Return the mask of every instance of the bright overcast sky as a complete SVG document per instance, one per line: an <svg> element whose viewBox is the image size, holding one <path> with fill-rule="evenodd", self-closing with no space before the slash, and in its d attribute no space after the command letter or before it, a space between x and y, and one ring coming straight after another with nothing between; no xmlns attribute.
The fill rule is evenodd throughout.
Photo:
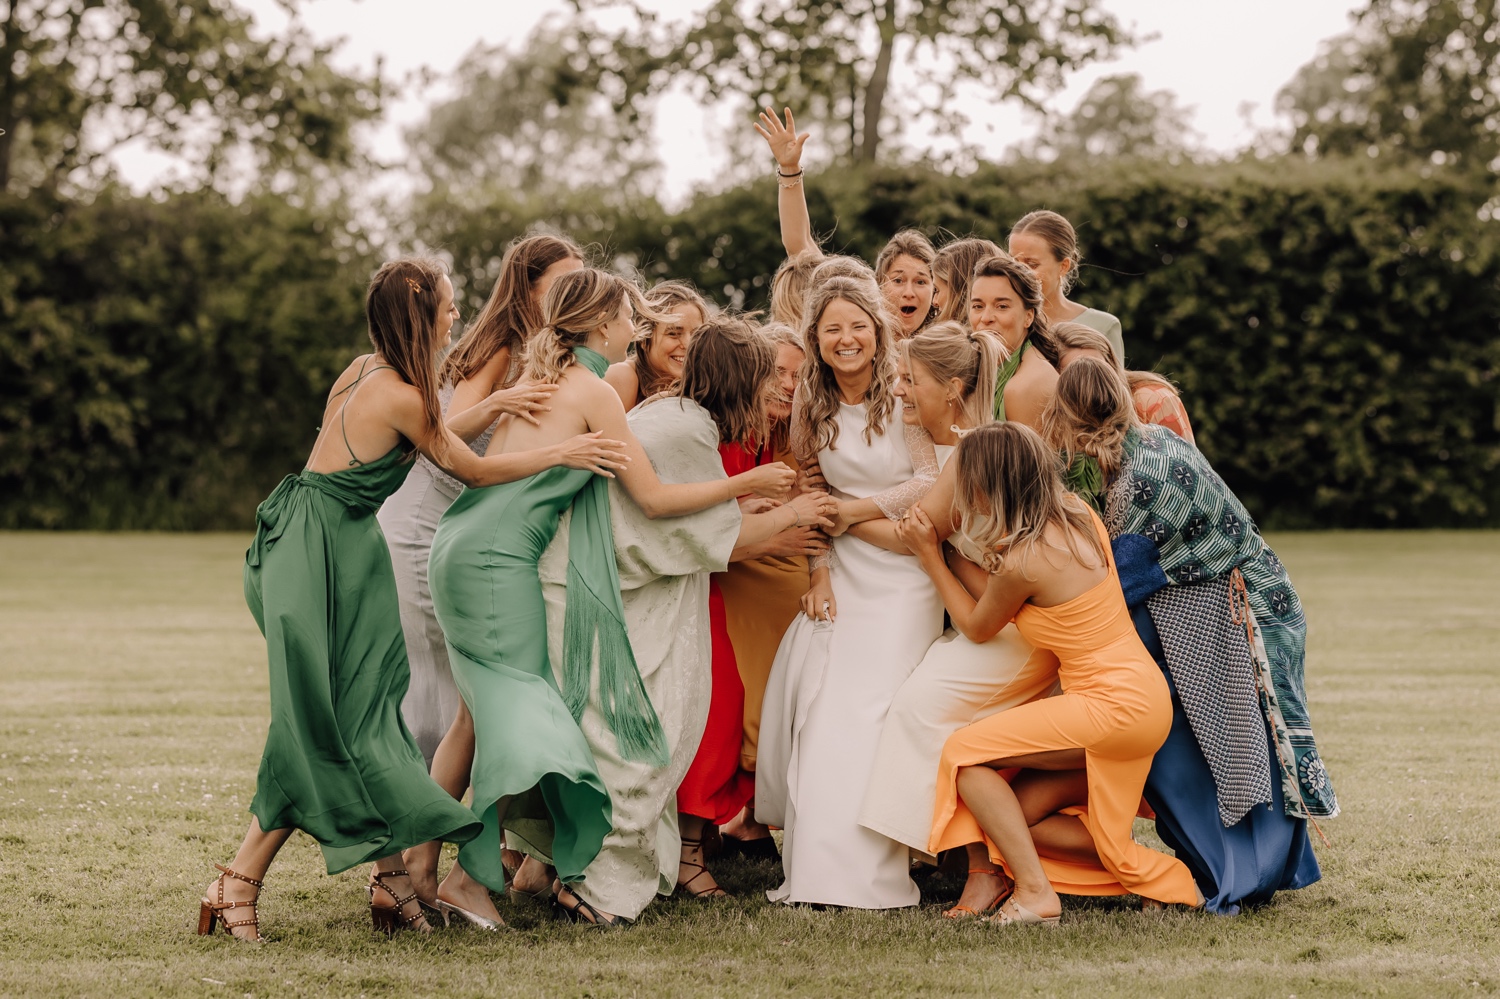
<svg viewBox="0 0 1500 999"><path fill-rule="evenodd" d="M1144 37L1156 36L1111 62L1094 65L1074 74L1066 89L1049 103L1055 109L1070 109L1098 76L1124 72L1139 72L1149 89L1171 89L1194 112L1193 123L1210 149L1231 150L1244 144L1257 128L1272 124L1275 93L1317 50L1319 41L1348 29L1352 0L1261 0L1254 4L1204 0L1102 0L1103 6ZM476 42L518 44L545 15L567 10L564 0L363 0L303 0L303 20L319 39L345 38L339 61L367 67L382 56L388 74L399 77L425 68L442 75L452 70ZM721 157L708 135L705 114L686 96L670 96L656 125L664 165L663 193L674 202L714 176ZM1035 131L1035 122L1016 108L1002 107L969 115L979 123L969 138L996 153ZM394 102L373 143L387 156L401 151L400 126L420 119L431 92ZM285 20L274 0L241 0L271 32ZM705 0L645 0L666 17L681 17L705 6ZM123 164L128 175L139 179L150 174L152 159L132 154Z"/></svg>

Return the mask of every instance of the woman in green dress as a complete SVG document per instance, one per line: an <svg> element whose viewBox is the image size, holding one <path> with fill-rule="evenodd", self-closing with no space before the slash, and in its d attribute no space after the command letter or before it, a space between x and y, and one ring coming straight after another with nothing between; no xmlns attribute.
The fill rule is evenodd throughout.
<svg viewBox="0 0 1500 999"><path fill-rule="evenodd" d="M633 658L625 627L605 479L583 472L549 469L505 485L465 491L446 512L434 538L428 573L434 607L447 641L456 684L467 708L444 739L472 745L472 809L483 821L483 832L460 849L458 861L438 888L437 908L487 929L501 924L488 892L506 887L500 851L503 828L533 856L553 863L562 884L579 882L612 828L612 804L579 721L587 704L596 700L621 757L665 765L668 744ZM600 270L586 268L561 276L542 302L545 325L529 340L524 384L556 384L558 389L535 425L503 416L490 443L490 455L550 445L580 432L596 431L624 441L628 460L618 477L622 486L650 519L694 513L750 492L781 499L796 476L785 464L766 465L732 478L664 486L628 425L619 395L602 379L610 363L624 359L637 309L646 321L659 321L633 285ZM537 562L570 510L561 686L554 677L548 653L546 610ZM412 851L411 860L435 867L436 850ZM570 910L588 912L588 904L572 896Z"/></svg>
<svg viewBox="0 0 1500 999"><path fill-rule="evenodd" d="M1044 310L1041 287L1033 270L1008 255L996 255L978 260L969 285L969 326L974 330L991 332L1001 340L1007 356L997 376L993 415L995 420L1019 422L1037 429L1041 424L1042 415L1055 393L1058 355L1050 334L1050 323Z"/></svg>
<svg viewBox="0 0 1500 999"><path fill-rule="evenodd" d="M406 476L414 448L470 486L492 486L562 464L588 475L624 467L623 445L590 433L518 453L479 458L440 419L435 361L457 315L450 280L435 262L402 258L380 268L366 293L366 312L374 353L356 359L333 385L318 438L302 473L288 476L257 510L257 533L245 559L246 599L267 641L270 671L271 721L251 808L253 819L232 865L209 885L201 904L199 934L211 934L218 923L238 939L260 941L256 901L266 870L294 829L301 828L321 844L329 874L373 861L369 890L373 923L382 930L427 929L401 862L401 850L430 839L469 840L481 831L473 816L433 782L398 709L410 679L391 559L374 513Z"/></svg>

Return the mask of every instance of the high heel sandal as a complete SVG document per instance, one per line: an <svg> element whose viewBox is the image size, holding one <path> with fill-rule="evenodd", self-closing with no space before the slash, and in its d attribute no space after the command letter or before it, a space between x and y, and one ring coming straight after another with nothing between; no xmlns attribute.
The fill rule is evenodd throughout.
<svg viewBox="0 0 1500 999"><path fill-rule="evenodd" d="M370 910L372 922L375 930L391 935L406 929L415 929L419 920L425 921L420 902L414 915L403 917L401 913L406 904L417 901L415 891L404 897L399 896L383 879L410 875L405 869L372 873L367 888L370 898ZM376 905L375 892L377 888L386 893L393 902L393 906Z"/></svg>
<svg viewBox="0 0 1500 999"><path fill-rule="evenodd" d="M1000 878L1003 887L990 904L983 909L977 911L966 905L956 905L942 913L943 918L952 920L972 918L994 911L1013 895L1015 885L1000 869L969 869L968 875L983 874Z"/></svg>
<svg viewBox="0 0 1500 999"><path fill-rule="evenodd" d="M205 896L201 901L198 935L212 935L216 925L222 925L226 933L234 938L257 943L264 942L258 931L258 914L257 907L259 890L263 887L263 882L241 874L221 865L213 864L221 873L216 880L218 897L216 903ZM226 876L248 883L257 889L257 897L253 899L228 902L224 902L224 880ZM236 921L229 920L225 914L230 909L249 907L250 918ZM238 937L232 930L242 926L252 926L254 936Z"/></svg>
<svg viewBox="0 0 1500 999"><path fill-rule="evenodd" d="M560 915L575 924L591 928L606 929L620 928L631 922L624 917L605 914L571 890L563 888L572 899L574 904L570 906L564 900L561 891L554 896L554 904Z"/></svg>
<svg viewBox="0 0 1500 999"><path fill-rule="evenodd" d="M685 890L694 899L727 897L728 893L720 886L715 883L712 888L706 888L700 891L692 888L692 883L705 875L712 876L704 864L686 860L681 860L679 866L696 867L699 871L684 881L679 881L677 888ZM703 846L703 840L682 838L681 842L682 846L701 850Z"/></svg>
<svg viewBox="0 0 1500 999"><path fill-rule="evenodd" d="M488 931L495 931L508 928L507 924L502 920L492 919L446 901L438 897L436 904L436 910L442 917L445 928L450 925L450 915L477 928Z"/></svg>

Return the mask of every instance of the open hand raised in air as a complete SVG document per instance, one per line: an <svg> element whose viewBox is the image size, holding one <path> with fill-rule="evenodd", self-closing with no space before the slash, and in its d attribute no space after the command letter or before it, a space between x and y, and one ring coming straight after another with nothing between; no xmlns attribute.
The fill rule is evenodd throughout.
<svg viewBox="0 0 1500 999"><path fill-rule="evenodd" d="M797 134L794 118L790 108L784 109L785 119L784 124L773 109L768 106L759 114L759 123L755 125L756 130L767 142L783 174L795 173L799 167L803 147L811 133Z"/></svg>

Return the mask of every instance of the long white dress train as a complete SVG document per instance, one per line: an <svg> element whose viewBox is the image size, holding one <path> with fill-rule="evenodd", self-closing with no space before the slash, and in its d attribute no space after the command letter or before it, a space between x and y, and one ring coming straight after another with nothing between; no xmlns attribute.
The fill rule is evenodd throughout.
<svg viewBox="0 0 1500 999"><path fill-rule="evenodd" d="M834 540L835 561L829 575L837 604L835 622L815 622L801 614L786 631L773 665L763 707L755 799L757 820L785 829L783 849L784 885L767 893L771 900L879 909L916 905L920 893L910 877L907 846L860 825L858 815L883 725L893 697L942 629L943 605L917 561L845 535ZM917 470L898 406L883 434L864 441L865 406L840 405L837 445L817 455L830 489L841 498L867 498L913 480ZM930 439L919 430L935 476ZM904 506L920 498L920 490L905 498Z"/></svg>

